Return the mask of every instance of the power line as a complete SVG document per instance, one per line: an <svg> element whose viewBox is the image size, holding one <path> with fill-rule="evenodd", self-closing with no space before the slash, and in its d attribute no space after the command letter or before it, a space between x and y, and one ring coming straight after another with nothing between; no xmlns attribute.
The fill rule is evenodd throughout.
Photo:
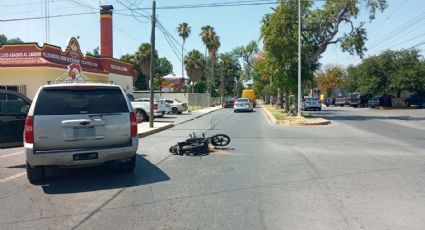
<svg viewBox="0 0 425 230"><path fill-rule="evenodd" d="M36 1L38 2L25 3L13 4L2 4L1 7L12 7L21 6L34 5L38 5L43 2L39 1Z"/></svg>
<svg viewBox="0 0 425 230"><path fill-rule="evenodd" d="M412 49L425 44L425 40L424 42L422 42L407 49Z"/></svg>
<svg viewBox="0 0 425 230"><path fill-rule="evenodd" d="M133 9L130 7L134 5L128 6L119 0L115 0L120 4L123 5L126 9L130 10L131 15L135 20L140 22L143 23L147 23L149 21L150 17L142 14L138 12L135 12L134 9ZM140 16L149 19L145 21L143 21L137 18L134 14L135 13L136 13Z"/></svg>
<svg viewBox="0 0 425 230"><path fill-rule="evenodd" d="M419 35L404 41L398 43L394 45L391 46L394 47L398 46L407 42L409 42L421 37L425 36L425 32L424 34L421 34Z"/></svg>
<svg viewBox="0 0 425 230"><path fill-rule="evenodd" d="M175 43L179 46L179 51L182 47L183 49L183 51L187 53L189 52L185 49L184 48L182 44L172 35L162 23L158 21L158 24L163 27L163 28L168 35L170 38L171 36L172 41L173 39Z"/></svg>
<svg viewBox="0 0 425 230"><path fill-rule="evenodd" d="M179 53L176 48L169 39L163 30L162 27L159 27L159 29L162 33L164 36L164 37L168 44L171 48L171 49L176 56L177 58L180 62L181 64L182 60L180 60L181 55Z"/></svg>
<svg viewBox="0 0 425 230"><path fill-rule="evenodd" d="M424 20L425 18L425 11L414 18L405 23L389 33L383 36L379 39L372 43L371 46L377 46L371 49L374 49L378 47L392 39L401 35L403 35L402 32L418 24Z"/></svg>
<svg viewBox="0 0 425 230"><path fill-rule="evenodd" d="M94 10L93 9L97 10L98 8L92 6L87 4L85 4L75 0L66 0L69 2L73 3L74 5L90 9L90 10Z"/></svg>
<svg viewBox="0 0 425 230"><path fill-rule="evenodd" d="M372 29L371 28L370 33L374 32L376 29L386 22L389 18L393 16L395 12L401 8L407 1L408 0L404 0L397 8L396 6L396 9L390 13L390 15L384 19L381 23L377 25Z"/></svg>
<svg viewBox="0 0 425 230"><path fill-rule="evenodd" d="M169 10L174 9L184 9L207 8L214 8L227 7L246 6L269 5L279 4L279 2L275 0L265 0L260 2L256 1L250 1L228 2L214 3L204 4L182 5L178 5L166 6L158 7L157 9ZM54 18L74 16L79 16L93 14L99 14L98 10L93 12L75 13L63 14L51 15L47 17ZM36 16L38 17L15 18L7 19L0 19L0 22L8 22L17 21L32 20L43 19L47 16ZM121 9L114 10L114 12L129 11L137 12L137 10L150 10L153 8L149 7L142 8L138 7L139 8ZM142 16L142 17L146 17L146 15Z"/></svg>

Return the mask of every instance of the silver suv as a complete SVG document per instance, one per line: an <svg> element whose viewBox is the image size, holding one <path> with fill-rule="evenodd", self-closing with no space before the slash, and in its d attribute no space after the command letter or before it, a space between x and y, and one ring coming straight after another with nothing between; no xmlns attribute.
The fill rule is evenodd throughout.
<svg viewBox="0 0 425 230"><path fill-rule="evenodd" d="M26 153L26 162L27 176L31 184L44 179L45 166L66 166L66 167L95 165L110 161L118 161L119 169L124 172L133 172L136 162L136 152L138 145L137 127L136 118L131 105L124 92L119 86L111 84L93 83L62 83L42 86L38 91L29 110L24 129L24 145Z"/></svg>

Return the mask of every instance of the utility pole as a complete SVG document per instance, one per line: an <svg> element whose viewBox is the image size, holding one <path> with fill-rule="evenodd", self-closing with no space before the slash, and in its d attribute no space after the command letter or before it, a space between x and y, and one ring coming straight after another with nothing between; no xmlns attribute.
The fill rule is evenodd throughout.
<svg viewBox="0 0 425 230"><path fill-rule="evenodd" d="M220 89L221 103L222 107L224 104L224 79L223 68L225 65L223 61L223 58L222 60L221 75L221 85Z"/></svg>
<svg viewBox="0 0 425 230"><path fill-rule="evenodd" d="M300 116L301 116L301 0L298 0L298 100L297 115Z"/></svg>
<svg viewBox="0 0 425 230"><path fill-rule="evenodd" d="M49 16L50 18L49 11L49 0L45 0L44 2L45 14L45 43L50 43L50 21Z"/></svg>
<svg viewBox="0 0 425 230"><path fill-rule="evenodd" d="M152 20L151 37L151 47L150 68L150 80L149 84L150 90L150 104L149 123L149 127L153 129L154 109L154 76L153 78L154 73L155 53L155 35L156 15L156 0L153 0L153 4L152 11L153 9L152 17L151 22Z"/></svg>

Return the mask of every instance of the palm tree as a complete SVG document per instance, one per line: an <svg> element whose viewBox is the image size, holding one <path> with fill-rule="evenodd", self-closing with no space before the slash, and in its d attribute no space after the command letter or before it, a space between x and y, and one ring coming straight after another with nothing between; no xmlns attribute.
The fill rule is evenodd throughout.
<svg viewBox="0 0 425 230"><path fill-rule="evenodd" d="M209 57L210 61L211 75L211 81L213 84L214 80L214 67L217 56L218 49L221 45L220 41L220 37L216 35L214 35L211 39L210 43L208 47Z"/></svg>
<svg viewBox="0 0 425 230"><path fill-rule="evenodd" d="M192 81L196 81L200 80L203 75L205 68L205 58L203 54L197 50L191 50L187 55L185 58L184 63L189 77Z"/></svg>
<svg viewBox="0 0 425 230"><path fill-rule="evenodd" d="M177 28L177 31L180 37L182 37L183 41L182 48L182 75L184 78L184 47L186 39L188 38L191 32L191 27L187 24L189 23L184 22L182 24L181 22Z"/></svg>
<svg viewBox="0 0 425 230"><path fill-rule="evenodd" d="M201 27L201 31L200 35L202 39L202 40L206 47L206 52L208 49L208 56L210 61L211 69L211 73L210 82L212 81L214 72L213 68L216 57L217 51L221 44L220 45L220 40L219 36L217 36L215 31L214 28L209 25ZM209 85L208 83L208 90L210 94L211 92L210 83Z"/></svg>

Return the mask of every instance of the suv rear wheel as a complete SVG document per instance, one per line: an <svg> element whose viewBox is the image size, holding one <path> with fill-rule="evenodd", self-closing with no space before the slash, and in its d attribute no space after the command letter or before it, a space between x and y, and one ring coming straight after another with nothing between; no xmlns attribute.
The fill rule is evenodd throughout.
<svg viewBox="0 0 425 230"><path fill-rule="evenodd" d="M134 156L127 161L123 162L119 162L118 167L119 167L119 171L127 173L130 173L134 171L136 164L136 153Z"/></svg>
<svg viewBox="0 0 425 230"><path fill-rule="evenodd" d="M30 183L35 184L33 183L39 182L43 180L45 176L45 170L44 166L31 166L27 161L26 163L26 167L27 177Z"/></svg>
<svg viewBox="0 0 425 230"><path fill-rule="evenodd" d="M137 117L142 118L142 122L150 121L149 120L149 118L144 110L138 109L137 108L135 112L136 116Z"/></svg>

